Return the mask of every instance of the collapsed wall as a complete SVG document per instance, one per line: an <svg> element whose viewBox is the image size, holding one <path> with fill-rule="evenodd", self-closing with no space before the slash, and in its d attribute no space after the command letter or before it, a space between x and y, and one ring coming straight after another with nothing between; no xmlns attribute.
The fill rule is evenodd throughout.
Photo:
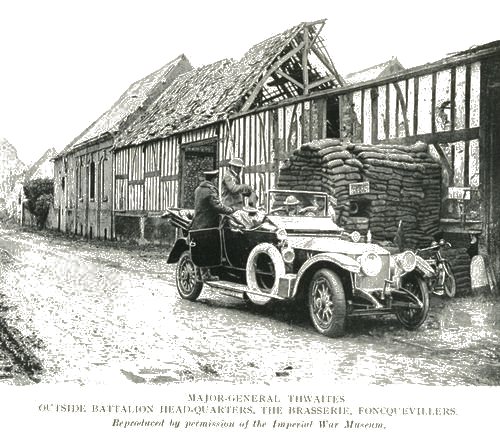
<svg viewBox="0 0 500 437"><path fill-rule="evenodd" d="M337 201L336 211L338 224L349 230L358 230L363 234L370 230L375 241L392 241L396 234L400 219L403 224L406 247L422 247L433 241L433 235L439 232L440 206L441 168L428 152L427 144L419 143L411 146L399 145L369 145L354 143L343 143L337 139L321 139L303 145L293 153L280 171L277 188L316 191L324 191L332 195Z"/></svg>

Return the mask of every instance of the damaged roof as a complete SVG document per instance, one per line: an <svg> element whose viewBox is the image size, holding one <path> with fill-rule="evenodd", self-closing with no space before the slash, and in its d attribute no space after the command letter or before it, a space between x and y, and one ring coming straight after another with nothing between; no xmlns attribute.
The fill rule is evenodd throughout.
<svg viewBox="0 0 500 437"><path fill-rule="evenodd" d="M349 84L361 83L379 78L385 77L402 71L405 69L398 59L394 57L388 61L384 62L368 68L361 70L357 72L350 73L345 76L345 81Z"/></svg>
<svg viewBox="0 0 500 437"><path fill-rule="evenodd" d="M115 140L115 147L119 148L169 136L174 133L195 128L218 121L232 114L304 94L303 69L304 62L303 55L304 47L308 47L307 68L308 82L314 91L327 89L343 85L343 80L335 69L319 34L326 20L321 20L313 23L302 23L268 39L254 46L239 60L226 59L204 66L181 75L158 98L141 117L127 127Z"/></svg>
<svg viewBox="0 0 500 437"><path fill-rule="evenodd" d="M159 69L132 84L111 107L69 144L64 149L59 155L63 155L83 144L98 138L106 134L113 134L119 131L125 125L133 120L136 112L143 109L155 99L163 90L169 86L178 75L193 69L185 55L180 55Z"/></svg>

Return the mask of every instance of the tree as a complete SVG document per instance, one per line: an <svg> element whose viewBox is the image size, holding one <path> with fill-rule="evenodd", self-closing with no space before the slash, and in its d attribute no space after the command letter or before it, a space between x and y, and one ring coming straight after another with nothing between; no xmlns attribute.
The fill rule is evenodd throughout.
<svg viewBox="0 0 500 437"><path fill-rule="evenodd" d="M27 201L26 203L28 211L35 216L38 228L43 228L45 224L50 208L53 204L54 183L52 179L45 178L43 179L34 179L24 184L23 189Z"/></svg>

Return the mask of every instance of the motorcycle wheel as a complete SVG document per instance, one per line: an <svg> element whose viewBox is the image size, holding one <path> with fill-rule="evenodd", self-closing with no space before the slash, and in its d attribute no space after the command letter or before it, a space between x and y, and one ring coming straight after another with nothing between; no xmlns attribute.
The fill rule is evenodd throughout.
<svg viewBox="0 0 500 437"><path fill-rule="evenodd" d="M422 308L407 308L401 309L396 312L396 316L402 325L409 330L417 330L424 322L428 315L430 303L429 302L429 296L428 287L423 278L415 274L407 274L402 280L402 287L410 292L418 298L422 303Z"/></svg>
<svg viewBox="0 0 500 437"><path fill-rule="evenodd" d="M191 258L190 254L187 250L181 256L177 263L176 272L176 280L177 290L180 296L184 299L195 301L201 293L203 285L203 282L199 281L198 269L193 262Z"/></svg>
<svg viewBox="0 0 500 437"><path fill-rule="evenodd" d="M448 262L444 262L442 266L444 273L444 277L443 286L446 296L450 297L450 298L455 296L456 294L456 281L452 270L451 267Z"/></svg>

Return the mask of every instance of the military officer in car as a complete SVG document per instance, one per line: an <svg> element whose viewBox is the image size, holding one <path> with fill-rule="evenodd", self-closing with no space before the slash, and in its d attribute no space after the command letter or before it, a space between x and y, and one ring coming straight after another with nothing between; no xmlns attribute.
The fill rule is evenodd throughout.
<svg viewBox="0 0 500 437"><path fill-rule="evenodd" d="M223 177L221 185L221 192L222 202L225 206L233 208L236 210L240 210L245 206L244 197L249 197L249 206L256 206L255 203L257 199L253 188L249 185L241 183L241 173L244 166L243 160L239 158L234 158L229 161L229 169Z"/></svg>
<svg viewBox="0 0 500 437"><path fill-rule="evenodd" d="M228 215L233 213L235 209L222 204L219 195L217 187L218 170L212 170L203 172L205 178L196 189L195 194L194 217L189 230L193 230L218 227L220 219L220 214L224 214Z"/></svg>

